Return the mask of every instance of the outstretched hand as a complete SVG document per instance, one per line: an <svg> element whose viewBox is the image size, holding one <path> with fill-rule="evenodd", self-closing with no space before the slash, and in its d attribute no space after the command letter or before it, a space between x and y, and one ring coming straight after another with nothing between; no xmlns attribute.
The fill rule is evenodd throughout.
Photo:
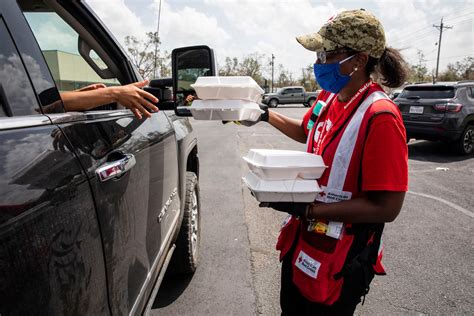
<svg viewBox="0 0 474 316"><path fill-rule="evenodd" d="M151 117L151 112L157 112L159 111L158 107L153 104L159 102L158 98L147 92L142 89L144 87L150 82L147 80L142 81L122 86L113 87L112 94L114 101L119 103L132 111L137 118L141 119L143 114L146 117Z"/></svg>

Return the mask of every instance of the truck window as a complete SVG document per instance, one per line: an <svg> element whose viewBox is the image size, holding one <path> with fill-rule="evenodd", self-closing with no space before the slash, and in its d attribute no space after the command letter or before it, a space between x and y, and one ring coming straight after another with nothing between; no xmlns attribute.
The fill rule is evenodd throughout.
<svg viewBox="0 0 474 316"><path fill-rule="evenodd" d="M299 93L299 94L303 93L303 89L301 88L295 88L294 91L294 93Z"/></svg>
<svg viewBox="0 0 474 316"><path fill-rule="evenodd" d="M95 69L90 66L89 64L79 52L79 34L55 12L47 12L27 11L23 9L23 12L42 51L59 91L69 91L76 90L95 83L102 83L108 86L120 84L117 78L102 78ZM89 56L99 69L103 70L108 68L101 58L91 49Z"/></svg>
<svg viewBox="0 0 474 316"><path fill-rule="evenodd" d="M19 54L8 31L4 20L0 16L0 107L0 117L11 116L19 116L35 114L40 114L38 101Z"/></svg>
<svg viewBox="0 0 474 316"><path fill-rule="evenodd" d="M406 98L417 97L421 99L444 99L453 98L455 95L455 88L451 86L438 86L434 85L430 86L425 86L419 85L421 86L413 86L407 87L403 90L399 96L401 98Z"/></svg>

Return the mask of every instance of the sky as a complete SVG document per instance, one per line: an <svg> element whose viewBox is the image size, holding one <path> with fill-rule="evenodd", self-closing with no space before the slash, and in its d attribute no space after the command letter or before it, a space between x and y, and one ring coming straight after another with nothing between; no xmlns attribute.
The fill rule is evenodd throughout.
<svg viewBox="0 0 474 316"><path fill-rule="evenodd" d="M242 57L256 52L269 57L274 53L276 65L282 64L298 78L302 68L315 62L315 53L306 50L294 39L298 35L316 32L332 16L343 10L363 8L375 14L383 24L386 33L387 45L400 49L408 62L418 64L418 50L423 53L429 70L436 68L439 32L433 25L439 25L443 16L445 25L454 27L443 31L440 61L440 72L448 65L469 56L474 57L474 0L365 0L357 1L351 0L341 1L279 0L161 0L161 14L159 32L162 44L161 49L169 51L177 47L205 44L213 48L219 65L223 65L225 57ZM160 0L85 0L112 32L119 42L123 43L125 36L132 35L141 38L147 32L156 32Z"/></svg>

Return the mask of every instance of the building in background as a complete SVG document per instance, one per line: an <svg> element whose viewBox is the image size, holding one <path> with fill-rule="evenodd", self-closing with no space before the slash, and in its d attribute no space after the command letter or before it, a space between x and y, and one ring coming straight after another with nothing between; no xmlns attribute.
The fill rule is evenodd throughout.
<svg viewBox="0 0 474 316"><path fill-rule="evenodd" d="M117 79L102 79L87 63L80 55L72 53L56 50L44 50L43 53L51 71L57 86L60 91L69 91L74 90L96 83L102 83L108 86L114 86L121 85ZM97 57L93 59L100 68L107 68L103 61Z"/></svg>

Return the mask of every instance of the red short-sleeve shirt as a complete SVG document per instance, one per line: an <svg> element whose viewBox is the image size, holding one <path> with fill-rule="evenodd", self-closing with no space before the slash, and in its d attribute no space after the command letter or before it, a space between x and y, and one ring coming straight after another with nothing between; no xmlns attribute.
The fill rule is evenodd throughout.
<svg viewBox="0 0 474 316"><path fill-rule="evenodd" d="M381 112L371 120L362 158L362 191L375 191L379 190L388 191L408 191L408 154L406 142L406 132L400 112L397 106L391 100L379 100L370 107L367 114L371 116ZM343 116L348 114L343 109L346 103L339 101L336 97L328 110L327 117L333 125L331 128L340 128L344 120ZM307 125L316 102L303 117L303 127L307 136L309 133ZM326 91L322 91L318 96L318 100L325 100L330 93ZM382 90L378 84L372 84L369 88L369 94L373 91ZM353 103L358 104L360 100L355 99Z"/></svg>

